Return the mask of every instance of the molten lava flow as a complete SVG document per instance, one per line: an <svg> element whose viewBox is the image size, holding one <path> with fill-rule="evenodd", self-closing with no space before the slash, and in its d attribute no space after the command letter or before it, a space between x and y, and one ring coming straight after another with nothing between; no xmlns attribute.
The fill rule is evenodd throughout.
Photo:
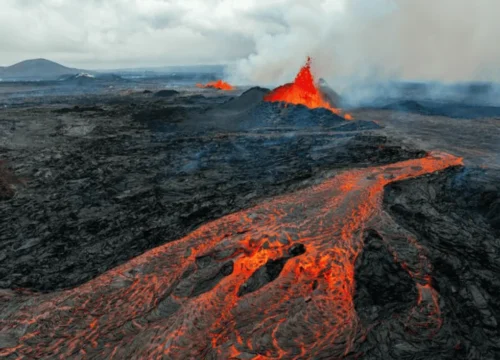
<svg viewBox="0 0 500 360"><path fill-rule="evenodd" d="M419 295L414 307L406 316L408 328L422 333L439 331L440 321L438 294L432 287L430 264L414 239L395 224L381 208L384 185L462 164L462 159L443 153L432 153L424 158L411 160L392 165L345 171L317 186L273 199L251 209L229 215L202 226L186 237L152 250L118 267L75 289L52 294L35 295L0 292L0 330L8 346L0 350L0 356L16 358L197 359L291 359L338 358L355 349L365 330L359 321L353 303L355 262L364 244L364 229L375 229L397 250L408 246L412 251L393 250L394 256L413 277Z"/></svg>
<svg viewBox="0 0 500 360"><path fill-rule="evenodd" d="M275 102L283 102L298 105L304 105L312 109L315 108L325 108L338 115L342 114L341 110L332 106L326 101L315 83L314 77L311 72L311 59L308 57L306 64L301 69L297 75L293 83L286 84L275 89L270 93L264 97L264 101ZM352 116L346 113L343 117L347 120L352 120Z"/></svg>
<svg viewBox="0 0 500 360"><path fill-rule="evenodd" d="M234 87L228 83L221 80L216 80L218 81L213 81L206 84L207 85L200 84L196 84L197 87L202 88L213 88L221 90L229 91L230 90L234 90Z"/></svg>

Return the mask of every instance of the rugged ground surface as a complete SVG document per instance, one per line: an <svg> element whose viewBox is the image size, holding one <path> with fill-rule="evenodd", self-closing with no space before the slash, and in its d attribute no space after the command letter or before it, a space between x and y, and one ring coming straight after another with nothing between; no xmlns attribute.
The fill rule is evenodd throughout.
<svg viewBox="0 0 500 360"><path fill-rule="evenodd" d="M385 131L390 137L405 138L411 139L412 145L429 150L444 150L463 157L467 166L481 166L491 168L500 169L500 107L494 106L465 105L460 103L448 103L425 101L405 101L392 102L379 108L364 109L355 111L356 116L373 120L385 127Z"/></svg>
<svg viewBox="0 0 500 360"><path fill-rule="evenodd" d="M500 353L500 337L498 332L500 283L498 275L500 268L500 190L499 183L500 171L491 169L454 168L438 173L389 185L385 191L384 208L395 221L414 235L432 265L432 282L439 295L439 304L442 321L441 328L430 337L422 336L415 342L414 331L409 332L406 318L393 319L394 314L411 307L418 300L413 280L404 269L395 262L390 250L395 245L385 240L383 235L372 231L367 234L365 249L357 264L356 278L357 286L356 304L358 313L367 324L375 324L363 346L365 359L391 358L488 359L497 359Z"/></svg>
<svg viewBox="0 0 500 360"><path fill-rule="evenodd" d="M223 359L282 358L340 358L346 355L357 356L370 325L361 324L354 306L354 264L364 245L364 230L371 227L380 233L396 248L393 252L413 280L420 299L403 312L407 326L417 333L407 337L411 343L439 331L441 322L437 291L432 287L427 259L409 235L395 223L381 208L384 184L461 164L461 159L445 154L436 153L422 158L382 166L344 171L316 186L266 201L253 208L232 214L202 226L184 238L159 247L73 290L38 296L4 294L10 304L3 303L2 311L5 315L6 341L10 345L3 354L7 356L60 357L83 356L109 358Z"/></svg>
<svg viewBox="0 0 500 360"><path fill-rule="evenodd" d="M93 358L322 359L343 358L392 359L494 359L500 357L500 339L498 335L500 281L500 174L495 168L498 119L472 116L466 110L435 114L410 103L397 104L397 109L366 109L355 112L355 119L378 120L348 122L327 111L260 102L267 90L258 88L245 92L155 92L132 91L31 98L23 103L19 97L0 98L7 105L0 113L0 288L0 354L9 358ZM425 145L465 156L465 168L460 159L446 154L428 154L420 149Z"/></svg>
<svg viewBox="0 0 500 360"><path fill-rule="evenodd" d="M326 111L294 107L284 109L276 104L260 104L261 90L255 89L239 98L214 107L214 101L229 101L229 97L212 99L212 108L204 105L209 99L198 96L157 100L156 96L110 97L92 105L39 106L3 111L1 125L3 129L4 156L17 177L27 179L27 185L19 189L16 196L0 204L0 216L4 221L0 234L0 285L5 288L20 287L46 291L78 285L146 250L183 236L205 222L256 204L262 199L289 192L318 182L334 169L389 163L425 155L422 151L409 149L378 134L358 134L357 127L378 127L370 122L349 123ZM73 101L86 103L89 99L76 97Z"/></svg>

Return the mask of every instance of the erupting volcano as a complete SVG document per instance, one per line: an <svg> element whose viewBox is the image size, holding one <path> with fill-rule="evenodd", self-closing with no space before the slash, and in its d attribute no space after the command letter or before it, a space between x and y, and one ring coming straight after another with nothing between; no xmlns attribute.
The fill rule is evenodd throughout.
<svg viewBox="0 0 500 360"><path fill-rule="evenodd" d="M256 207L227 216L202 226L184 238L152 250L78 288L58 293L39 295L0 295L19 305L3 313L0 328L9 340L9 346L0 351L0 355L20 358L185 359L303 359L308 358L337 359L350 352L369 330L360 323L354 305L354 264L363 247L363 233L372 228L393 244L393 256L413 278L418 297L409 311L398 315L410 330L431 335L440 329L441 323L438 295L431 284L431 265L413 237L396 225L381 207L384 185L462 164L462 159L443 153L433 153L426 157L383 166L345 171L317 186L265 202ZM400 252L405 247L414 250Z"/></svg>
<svg viewBox="0 0 500 360"><path fill-rule="evenodd" d="M211 88L228 91L233 90L234 90L234 87L228 83L222 80L216 80L218 81L213 81L206 84L205 85L201 84L196 84L197 87L202 88Z"/></svg>
<svg viewBox="0 0 500 360"><path fill-rule="evenodd" d="M318 88L311 72L311 59L309 56L305 65L300 70L293 83L289 83L281 86L275 89L264 98L265 101L274 102L283 102L298 105L304 105L311 109L316 108L324 108L329 110L338 115L342 115L347 120L351 120L352 118L351 114L342 114L341 110L332 106L325 98Z"/></svg>

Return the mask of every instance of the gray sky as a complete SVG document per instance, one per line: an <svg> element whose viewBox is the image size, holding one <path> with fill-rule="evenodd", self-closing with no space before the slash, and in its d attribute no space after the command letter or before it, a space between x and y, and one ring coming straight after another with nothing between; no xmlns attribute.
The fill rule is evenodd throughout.
<svg viewBox="0 0 500 360"><path fill-rule="evenodd" d="M279 10L296 1L228 0L2 0L0 6L0 65L8 65L29 58L44 57L76 67L94 68L230 62L248 56L255 48L253 37L257 28L267 33L282 31L285 26Z"/></svg>
<svg viewBox="0 0 500 360"><path fill-rule="evenodd" d="M368 79L404 79L455 81L468 80L500 80L500 48L497 44L500 37L500 0L494 0L14 0L0 0L0 65L9 65L25 59L43 57L74 67L93 69L174 65L227 63L231 65L230 79L236 82L251 82L265 85L290 80L309 54L314 58L313 69L317 75L334 82Z"/></svg>

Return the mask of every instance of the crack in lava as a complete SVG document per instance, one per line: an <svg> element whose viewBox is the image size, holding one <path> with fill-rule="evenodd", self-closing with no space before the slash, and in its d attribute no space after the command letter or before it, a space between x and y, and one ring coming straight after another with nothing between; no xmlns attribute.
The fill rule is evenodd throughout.
<svg viewBox="0 0 500 360"><path fill-rule="evenodd" d="M392 165L345 171L317 186L273 199L253 208L230 215L204 225L184 238L154 249L74 289L51 294L22 294L5 291L0 294L0 308L3 314L0 329L9 346L0 350L0 356L24 359L34 358L185 359L300 359L325 357L338 358L353 350L366 331L359 322L354 306L354 264L363 247L363 232L369 228L376 229L389 238L402 234L381 207L384 186L393 182L463 164L461 159L446 153L429 153L425 158L411 160ZM430 285L430 266L420 253L417 259L398 258L416 281L419 297L407 318L410 327L423 331L422 323L435 332L440 327L438 294ZM253 274L264 266L277 263L282 259L279 275L272 276L265 285L251 291L239 292ZM403 234L409 246L417 246L408 234ZM300 245L304 251L291 253Z"/></svg>

